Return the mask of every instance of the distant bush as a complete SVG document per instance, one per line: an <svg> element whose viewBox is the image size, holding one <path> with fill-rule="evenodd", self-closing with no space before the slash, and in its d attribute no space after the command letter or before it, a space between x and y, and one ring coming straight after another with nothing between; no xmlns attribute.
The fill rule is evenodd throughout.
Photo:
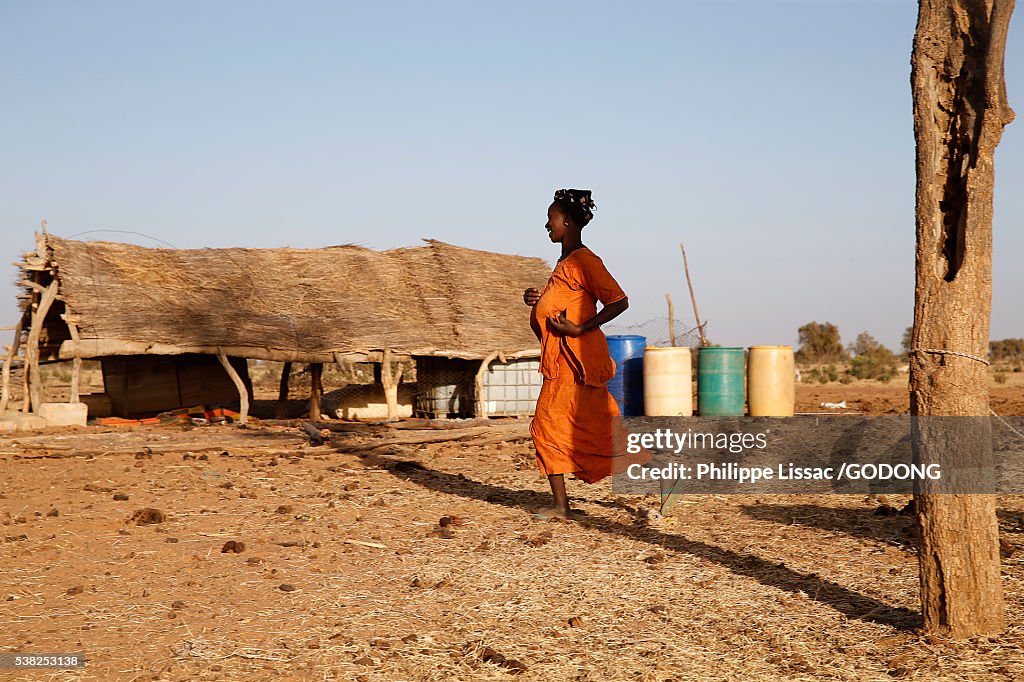
<svg viewBox="0 0 1024 682"><path fill-rule="evenodd" d="M905 360L908 358L913 345L913 325L906 327L901 343L901 357Z"/></svg>
<svg viewBox="0 0 1024 682"><path fill-rule="evenodd" d="M835 365L830 365L826 367L813 368L806 371L807 382L817 382L823 384L834 381L840 380L840 373Z"/></svg>
<svg viewBox="0 0 1024 682"><path fill-rule="evenodd" d="M866 331L857 336L855 344L851 344L850 350L855 354L850 363L847 372L852 376L859 379L875 379L885 382L889 382L896 371L898 359L891 351L872 337Z"/></svg>
<svg viewBox="0 0 1024 682"><path fill-rule="evenodd" d="M994 341L990 341L989 348L990 359L994 362L998 362L1004 360L1017 360L1024 359L1024 339L1016 338L1011 338Z"/></svg>
<svg viewBox="0 0 1024 682"><path fill-rule="evenodd" d="M1008 377L1008 373L1006 369L1000 368L995 371L994 378L995 382L999 384L1006 384Z"/></svg>
<svg viewBox="0 0 1024 682"><path fill-rule="evenodd" d="M890 379L895 370L895 357L861 356L857 356L851 360L849 368L847 371L850 375L858 379L880 379L884 375L888 375Z"/></svg>
<svg viewBox="0 0 1024 682"><path fill-rule="evenodd" d="M802 363L831 362L846 360L848 355L841 342L840 333L837 326L828 322L824 323L810 322L798 328L799 347L796 353L796 361Z"/></svg>

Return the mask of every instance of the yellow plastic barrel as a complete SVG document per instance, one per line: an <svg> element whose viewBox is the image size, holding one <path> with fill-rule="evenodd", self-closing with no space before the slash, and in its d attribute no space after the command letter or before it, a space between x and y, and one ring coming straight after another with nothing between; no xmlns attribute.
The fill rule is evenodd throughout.
<svg viewBox="0 0 1024 682"><path fill-rule="evenodd" d="M792 346L753 346L749 348L747 385L750 416L766 416L785 417L794 415L795 397L794 354Z"/></svg>
<svg viewBox="0 0 1024 682"><path fill-rule="evenodd" d="M657 347L649 346L644 350L643 376L644 414L648 416L692 416L693 411L691 358L690 349L685 347Z"/></svg>

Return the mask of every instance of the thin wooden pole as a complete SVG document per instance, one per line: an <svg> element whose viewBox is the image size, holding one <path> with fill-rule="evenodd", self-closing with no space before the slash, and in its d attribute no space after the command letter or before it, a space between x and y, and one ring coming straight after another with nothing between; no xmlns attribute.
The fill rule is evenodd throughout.
<svg viewBox="0 0 1024 682"><path fill-rule="evenodd" d="M243 382L246 387L248 397L251 405L255 400L254 385L253 385L249 363L249 359L244 357L245 369L244 375L242 375Z"/></svg>
<svg viewBox="0 0 1024 682"><path fill-rule="evenodd" d="M313 363L310 365L311 385L311 392L309 418L312 422L321 420L321 398L323 390L322 381L322 363Z"/></svg>
<svg viewBox="0 0 1024 682"><path fill-rule="evenodd" d="M276 418L283 419L287 417L287 404L289 392L289 383L292 366L292 362L288 361L283 364L279 387L279 393L275 413Z"/></svg>
<svg viewBox="0 0 1024 682"><path fill-rule="evenodd" d="M684 269L695 317L697 327L700 337L702 346L708 345L700 318L691 278L688 268L688 263L684 245L681 241L680 246L684 263Z"/></svg>
<svg viewBox="0 0 1024 682"><path fill-rule="evenodd" d="M22 404L22 411L28 413L31 407L30 384L29 374L27 364L27 349L26 351L26 359L23 364L22 371L22 393L23 397Z"/></svg>
<svg viewBox="0 0 1024 682"><path fill-rule="evenodd" d="M395 375L392 371L392 362L391 364L392 352L390 349L384 349L381 368L381 381L385 397L385 401L387 406L387 421L398 421L398 383Z"/></svg>
<svg viewBox="0 0 1024 682"><path fill-rule="evenodd" d="M485 376L489 368L490 363L502 354L498 351L493 351L483 359L475 376L474 388L475 390L474 413L474 417L479 418L488 418L488 408L484 393L484 384ZM504 357L501 361L504 362Z"/></svg>
<svg viewBox="0 0 1024 682"><path fill-rule="evenodd" d="M9 347L9 351L2 370L2 391L0 391L0 412L5 411L8 407L10 396L10 378L11 368L13 361L16 357L20 345L22 329L22 321L19 321L14 328L14 338L12 343Z"/></svg>
<svg viewBox="0 0 1024 682"><path fill-rule="evenodd" d="M77 356L73 358L72 365L71 392L69 400L70 403L76 403L80 402L80 379L82 364L82 359Z"/></svg>
<svg viewBox="0 0 1024 682"><path fill-rule="evenodd" d="M25 357L22 367L22 411L28 413L31 407L30 384L30 379L27 362L28 358L27 341L22 351ZM40 295L38 291L34 290L27 296L29 297L26 311L22 318L23 321L27 321L31 325L33 311L38 308Z"/></svg>
<svg viewBox="0 0 1024 682"><path fill-rule="evenodd" d="M43 397L42 377L39 366L39 339L46 316L57 295L59 284L55 278L47 288L40 299L39 306L33 314L28 337L26 341L26 375L29 381L29 395L30 407L33 413L38 413Z"/></svg>
<svg viewBox="0 0 1024 682"><path fill-rule="evenodd" d="M674 307L673 302L669 293L666 293L665 296L668 307L668 318L669 330L671 346L673 347L677 346L674 325Z"/></svg>
<svg viewBox="0 0 1024 682"><path fill-rule="evenodd" d="M218 355L218 359L235 385L239 394L240 402L240 411L239 424L246 425L249 409L249 400L248 391L242 379L230 362L223 350L219 350Z"/></svg>
<svg viewBox="0 0 1024 682"><path fill-rule="evenodd" d="M82 360L76 349L73 359L73 365L71 381L71 386L69 403L77 403L80 401L80 379L82 364ZM65 321L68 324L69 332L73 341L77 342L80 338L76 324L68 322L66 318Z"/></svg>

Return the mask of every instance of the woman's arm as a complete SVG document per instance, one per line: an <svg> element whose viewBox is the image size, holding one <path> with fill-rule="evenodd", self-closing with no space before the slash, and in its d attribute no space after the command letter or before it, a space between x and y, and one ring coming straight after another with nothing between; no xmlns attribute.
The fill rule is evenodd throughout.
<svg viewBox="0 0 1024 682"><path fill-rule="evenodd" d="M594 317L580 325L584 332L596 329L617 317L629 307L628 298L625 297L621 299L603 307Z"/></svg>
<svg viewBox="0 0 1024 682"><path fill-rule="evenodd" d="M566 318L564 309L557 318L549 318L548 323L555 331L570 337L577 337L585 333L596 329L617 317L628 308L628 298L624 298L604 306L600 311L591 318L581 324L574 323Z"/></svg>

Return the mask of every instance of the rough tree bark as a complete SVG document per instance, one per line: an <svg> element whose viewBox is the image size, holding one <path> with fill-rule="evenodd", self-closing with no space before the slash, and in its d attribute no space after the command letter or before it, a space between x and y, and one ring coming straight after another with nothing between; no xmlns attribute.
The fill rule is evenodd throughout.
<svg viewBox="0 0 1024 682"><path fill-rule="evenodd" d="M993 156L1004 128L1015 117L1007 102L1003 69L1004 51L1013 0L921 0L912 58L912 84L917 151L915 311L910 373L911 415L915 415L914 450L918 462L969 462L975 472L991 472L992 463L987 370L991 291L992 222L994 177ZM926 630L958 638L998 632L1005 626L995 494L940 494L926 484L919 489L916 503L920 548L919 555L922 610Z"/></svg>

